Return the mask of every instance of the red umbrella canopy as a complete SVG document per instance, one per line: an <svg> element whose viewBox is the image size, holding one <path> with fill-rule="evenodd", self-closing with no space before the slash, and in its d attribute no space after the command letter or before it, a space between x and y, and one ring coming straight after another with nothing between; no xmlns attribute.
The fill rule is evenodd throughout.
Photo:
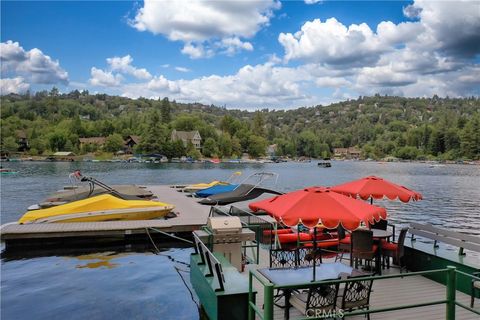
<svg viewBox="0 0 480 320"><path fill-rule="evenodd" d="M349 182L332 187L331 190L348 196L357 197L357 196L364 200L366 200L370 198L379 199L386 197L391 200L399 199L403 202L408 202L411 200L420 200L423 198L421 193L415 191L375 176L369 176L361 179Z"/></svg>
<svg viewBox="0 0 480 320"><path fill-rule="evenodd" d="M368 223L372 223L381 219L386 219L386 210L346 196L336 192L332 192L330 188L320 187L311 187L248 204L250 209L254 211L264 210L279 221L288 226L293 226L301 223L309 227L314 227L320 222L328 228L336 228L341 223L344 228L348 230L354 230L359 227L361 222Z"/></svg>

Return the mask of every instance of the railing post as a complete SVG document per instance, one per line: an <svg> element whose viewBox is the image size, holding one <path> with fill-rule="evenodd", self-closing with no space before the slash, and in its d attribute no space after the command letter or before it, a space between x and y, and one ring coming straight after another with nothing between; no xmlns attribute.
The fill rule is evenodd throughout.
<svg viewBox="0 0 480 320"><path fill-rule="evenodd" d="M446 300L447 298L446 311L446 319L449 320L455 320L456 294L456 268L453 266L447 266L448 271L447 272L447 283L446 290L447 288L446 296L447 294Z"/></svg>
<svg viewBox="0 0 480 320"><path fill-rule="evenodd" d="M273 306L274 292L273 285L271 284L266 284L264 287L264 320L273 320Z"/></svg>
<svg viewBox="0 0 480 320"><path fill-rule="evenodd" d="M254 303L253 294L253 275L251 269L249 272L249 282L248 305L248 320L254 320L255 318L255 312L254 308L250 305L250 303Z"/></svg>

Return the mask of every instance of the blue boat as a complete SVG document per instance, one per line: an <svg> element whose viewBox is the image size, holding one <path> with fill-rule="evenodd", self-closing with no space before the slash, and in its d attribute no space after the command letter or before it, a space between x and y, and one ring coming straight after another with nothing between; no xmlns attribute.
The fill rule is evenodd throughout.
<svg viewBox="0 0 480 320"><path fill-rule="evenodd" d="M238 186L238 184L231 184L229 185L216 185L199 191L195 193L195 196L203 198L209 197L209 196L221 193L228 192L235 190Z"/></svg>

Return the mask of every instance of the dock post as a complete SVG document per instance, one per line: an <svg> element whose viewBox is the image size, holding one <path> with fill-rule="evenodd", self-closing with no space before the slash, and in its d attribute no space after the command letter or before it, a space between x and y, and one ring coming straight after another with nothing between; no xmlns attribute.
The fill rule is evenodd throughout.
<svg viewBox="0 0 480 320"><path fill-rule="evenodd" d="M274 292L273 285L269 283L264 286L264 320L273 320L273 306Z"/></svg>
<svg viewBox="0 0 480 320"><path fill-rule="evenodd" d="M447 283L446 290L447 288L446 296L447 300L446 307L446 319L449 320L455 320L456 298L456 267L452 266L447 266L448 271L447 272Z"/></svg>

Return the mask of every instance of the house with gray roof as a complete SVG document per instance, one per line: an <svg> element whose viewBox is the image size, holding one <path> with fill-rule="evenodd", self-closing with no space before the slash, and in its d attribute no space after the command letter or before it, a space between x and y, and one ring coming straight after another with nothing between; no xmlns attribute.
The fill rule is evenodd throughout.
<svg viewBox="0 0 480 320"><path fill-rule="evenodd" d="M188 143L190 141L197 150L201 149L201 141L202 139L199 132L197 130L193 131L178 131L174 129L172 132L171 137L171 141L175 141L180 140L182 141L184 146L187 147Z"/></svg>

